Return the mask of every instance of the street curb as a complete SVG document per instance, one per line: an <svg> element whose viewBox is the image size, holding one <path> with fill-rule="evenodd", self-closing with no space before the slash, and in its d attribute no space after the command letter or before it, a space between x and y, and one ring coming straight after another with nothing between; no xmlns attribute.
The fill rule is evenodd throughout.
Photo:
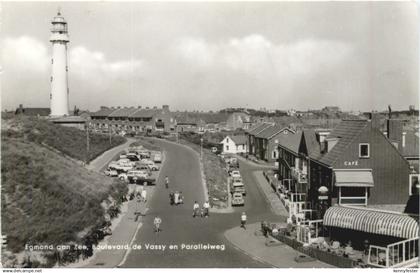
<svg viewBox="0 0 420 273"><path fill-rule="evenodd" d="M261 257L254 255L251 254L243 249L239 247L230 240L228 238L226 235L226 234L230 229L228 230L226 230L223 235L225 238L229 243L234 248L238 251L248 256L254 260L260 262L260 263L268 265L268 267L275 268L280 268L275 265L262 259Z"/></svg>
<svg viewBox="0 0 420 273"><path fill-rule="evenodd" d="M265 196L265 200L270 206L271 212L278 216L281 216L288 217L278 212L276 212L276 210L273 206L272 202L270 201L269 196L267 196L259 182L258 182L256 177L254 173L259 171L253 171L252 174L254 176L254 180L256 183L261 193Z"/></svg>

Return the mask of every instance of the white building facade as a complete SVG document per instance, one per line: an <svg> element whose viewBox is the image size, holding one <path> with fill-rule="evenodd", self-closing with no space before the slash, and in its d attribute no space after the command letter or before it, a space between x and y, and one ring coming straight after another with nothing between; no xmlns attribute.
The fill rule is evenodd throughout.
<svg viewBox="0 0 420 273"><path fill-rule="evenodd" d="M247 153L248 149L247 150L248 145L247 144L246 137L241 135L242 136L227 136L220 142L223 146L222 153L225 154L232 154Z"/></svg>
<svg viewBox="0 0 420 273"><path fill-rule="evenodd" d="M68 73L67 58L67 44L69 40L67 27L67 23L60 13L59 11L52 21L52 25L50 41L52 44L52 56L51 63L52 65L50 103L51 113L50 115L54 117L65 116L69 114L69 99L68 78L67 71Z"/></svg>

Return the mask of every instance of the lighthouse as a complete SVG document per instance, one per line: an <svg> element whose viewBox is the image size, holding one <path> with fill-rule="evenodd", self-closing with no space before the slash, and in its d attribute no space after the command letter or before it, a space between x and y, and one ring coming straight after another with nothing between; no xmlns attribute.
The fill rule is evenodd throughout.
<svg viewBox="0 0 420 273"><path fill-rule="evenodd" d="M52 44L52 56L51 63L52 67L51 80L50 106L51 110L51 117L57 117L69 115L69 97L68 78L67 71L68 73L67 58L67 44L69 41L67 23L59 10L51 22L52 25L50 41Z"/></svg>

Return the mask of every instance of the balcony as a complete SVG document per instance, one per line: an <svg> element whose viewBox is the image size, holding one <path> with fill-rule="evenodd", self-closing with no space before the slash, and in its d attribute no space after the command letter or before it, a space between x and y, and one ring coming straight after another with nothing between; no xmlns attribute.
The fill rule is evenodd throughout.
<svg viewBox="0 0 420 273"><path fill-rule="evenodd" d="M291 167L291 174L292 176L298 183L305 184L307 183L307 174L303 173L302 171L295 167Z"/></svg>

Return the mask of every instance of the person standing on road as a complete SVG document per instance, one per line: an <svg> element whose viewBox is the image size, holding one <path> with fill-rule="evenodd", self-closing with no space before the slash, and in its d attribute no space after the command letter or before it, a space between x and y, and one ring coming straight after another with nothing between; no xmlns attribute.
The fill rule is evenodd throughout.
<svg viewBox="0 0 420 273"><path fill-rule="evenodd" d="M169 179L167 175L165 178L165 186L168 190L169 186Z"/></svg>
<svg viewBox="0 0 420 273"><path fill-rule="evenodd" d="M154 219L155 232L159 232L161 231L160 226L160 225L162 222L161 218L158 216L157 215Z"/></svg>
<svg viewBox="0 0 420 273"><path fill-rule="evenodd" d="M193 206L193 217L195 217L199 215L200 207L197 201L196 200Z"/></svg>
<svg viewBox="0 0 420 273"><path fill-rule="evenodd" d="M208 201L205 201L203 204L203 209L204 211L203 216L208 217L209 217L209 213L210 205Z"/></svg>
<svg viewBox="0 0 420 273"><path fill-rule="evenodd" d="M247 216L245 212L242 212L241 219L241 225L240 227L245 229L246 231L246 226Z"/></svg>
<svg viewBox="0 0 420 273"><path fill-rule="evenodd" d="M147 193L146 189L142 188L144 189L142 190L141 195L143 202L147 202Z"/></svg>
<svg viewBox="0 0 420 273"><path fill-rule="evenodd" d="M172 192L171 191L169 195L170 201L170 205L174 205L174 193Z"/></svg>

